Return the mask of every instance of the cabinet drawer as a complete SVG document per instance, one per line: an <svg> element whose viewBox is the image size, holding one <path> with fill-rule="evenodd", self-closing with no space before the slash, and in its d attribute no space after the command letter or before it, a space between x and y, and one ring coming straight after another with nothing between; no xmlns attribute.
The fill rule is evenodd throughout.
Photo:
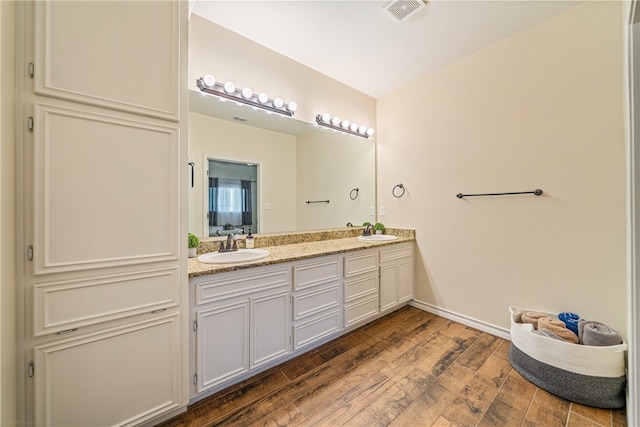
<svg viewBox="0 0 640 427"><path fill-rule="evenodd" d="M205 304L225 299L251 294L262 291L283 288L290 289L291 283L291 279L290 269L282 268L283 269L270 270L248 274L241 274L233 273L207 276L204 280L195 284L195 305Z"/></svg>
<svg viewBox="0 0 640 427"><path fill-rule="evenodd" d="M159 308L166 308L178 305L179 271L177 267L172 269L151 270L134 274L116 275L93 278L89 280L68 281L35 285L33 294L34 302L34 335L38 336L62 331L152 311Z"/></svg>
<svg viewBox="0 0 640 427"><path fill-rule="evenodd" d="M294 278L293 277L294 285L294 290L306 289L307 288L322 284L336 281L341 278L339 259L335 258L327 261L316 262L303 265L295 266L293 270Z"/></svg>
<svg viewBox="0 0 640 427"><path fill-rule="evenodd" d="M377 271L378 265L378 251L367 251L367 252L355 255L349 255L344 257L344 272L346 278L369 272Z"/></svg>
<svg viewBox="0 0 640 427"><path fill-rule="evenodd" d="M344 302L349 302L365 295L378 292L379 278L377 274L376 275L372 275L347 281L345 281L345 289Z"/></svg>
<svg viewBox="0 0 640 427"><path fill-rule="evenodd" d="M340 310L336 309L325 314L307 321L294 325L293 329L294 345L294 350L304 347L341 330L341 321Z"/></svg>
<svg viewBox="0 0 640 427"><path fill-rule="evenodd" d="M344 308L345 316L345 327L348 327L376 315L378 312L378 295L376 294L345 306Z"/></svg>
<svg viewBox="0 0 640 427"><path fill-rule="evenodd" d="M337 283L336 285L322 287L321 289L314 290L296 295L293 296L293 319L296 320L306 317L330 308L337 307L340 303L340 289Z"/></svg>
<svg viewBox="0 0 640 427"><path fill-rule="evenodd" d="M387 248L380 250L380 263L383 263L401 258L409 257L413 257L413 244L405 244L397 245Z"/></svg>

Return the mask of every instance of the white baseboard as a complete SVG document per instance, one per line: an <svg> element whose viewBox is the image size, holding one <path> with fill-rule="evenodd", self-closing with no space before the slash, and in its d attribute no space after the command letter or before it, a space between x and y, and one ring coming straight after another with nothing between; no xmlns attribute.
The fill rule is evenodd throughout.
<svg viewBox="0 0 640 427"><path fill-rule="evenodd" d="M442 317L465 325L504 339L510 340L510 333L508 329L504 328L457 313L446 309L440 308L431 304L430 304L414 300L408 304L424 311L432 313Z"/></svg>

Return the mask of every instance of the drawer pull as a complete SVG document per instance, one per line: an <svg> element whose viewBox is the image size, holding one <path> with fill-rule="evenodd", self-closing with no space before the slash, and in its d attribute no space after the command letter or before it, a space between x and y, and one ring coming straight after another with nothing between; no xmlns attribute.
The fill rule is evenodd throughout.
<svg viewBox="0 0 640 427"><path fill-rule="evenodd" d="M78 328L71 328L73 329L64 330L57 333L57 335L63 335L67 334L72 333L78 330Z"/></svg>

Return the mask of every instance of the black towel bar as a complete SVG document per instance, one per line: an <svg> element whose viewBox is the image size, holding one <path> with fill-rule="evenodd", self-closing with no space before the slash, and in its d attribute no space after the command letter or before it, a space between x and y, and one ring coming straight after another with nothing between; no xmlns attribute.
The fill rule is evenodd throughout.
<svg viewBox="0 0 640 427"><path fill-rule="evenodd" d="M309 200L305 202L306 204L319 203L328 203L326 204L330 203L330 200L323 200L309 201Z"/></svg>
<svg viewBox="0 0 640 427"><path fill-rule="evenodd" d="M533 194L539 196L543 194L543 190L539 189L536 189L532 191L517 192L513 192L491 193L468 194L457 193L456 197L460 199L466 197L490 196L512 195Z"/></svg>

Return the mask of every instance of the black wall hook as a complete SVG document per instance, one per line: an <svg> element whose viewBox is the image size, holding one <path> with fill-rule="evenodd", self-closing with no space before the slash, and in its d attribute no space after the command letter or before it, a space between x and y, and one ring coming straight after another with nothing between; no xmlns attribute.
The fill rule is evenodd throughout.
<svg viewBox="0 0 640 427"><path fill-rule="evenodd" d="M194 187L195 171L195 162L190 162L188 163L191 168L191 185L192 189Z"/></svg>

